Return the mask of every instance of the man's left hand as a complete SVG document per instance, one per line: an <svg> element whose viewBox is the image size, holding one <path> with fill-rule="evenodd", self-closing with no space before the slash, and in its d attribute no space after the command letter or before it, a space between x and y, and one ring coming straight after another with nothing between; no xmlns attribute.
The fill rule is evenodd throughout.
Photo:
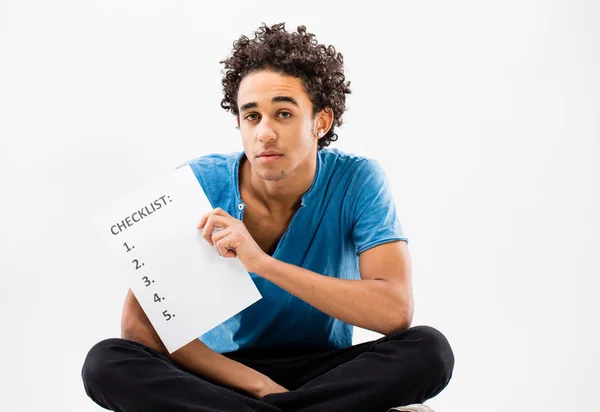
<svg viewBox="0 0 600 412"><path fill-rule="evenodd" d="M265 260L268 255L263 251L250 234L242 221L233 217L220 208L216 208L204 215L198 225L198 229L203 229L202 235L211 245L215 246L219 255L225 258L229 258L238 257L241 262L247 271L254 273L263 266ZM215 228L222 228L222 230L213 233Z"/></svg>

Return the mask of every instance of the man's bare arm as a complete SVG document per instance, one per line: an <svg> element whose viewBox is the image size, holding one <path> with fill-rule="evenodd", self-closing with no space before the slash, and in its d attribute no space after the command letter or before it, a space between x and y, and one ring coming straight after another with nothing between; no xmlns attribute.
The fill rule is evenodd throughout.
<svg viewBox="0 0 600 412"><path fill-rule="evenodd" d="M167 356L184 368L221 384L245 391L259 399L269 393L288 391L266 376L244 365L214 351L197 338L170 355L133 293L129 289L124 305L121 323L121 334L122 338L141 343Z"/></svg>
<svg viewBox="0 0 600 412"><path fill-rule="evenodd" d="M165 355L169 355L168 351L162 342L136 298L129 288L126 298L123 309L121 321L121 337L130 340L143 344Z"/></svg>
<svg viewBox="0 0 600 412"><path fill-rule="evenodd" d="M399 240L378 245L360 253L359 260L360 280L342 279L321 274L277 259L267 254L263 255L263 261L257 265L258 269L253 272L278 286L319 310L341 321L386 335L409 328L413 318L412 265L406 241Z"/></svg>

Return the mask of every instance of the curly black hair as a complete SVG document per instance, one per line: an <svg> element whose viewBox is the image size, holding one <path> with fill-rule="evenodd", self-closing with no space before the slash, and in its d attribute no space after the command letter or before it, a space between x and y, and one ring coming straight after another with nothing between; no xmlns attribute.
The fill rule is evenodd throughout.
<svg viewBox="0 0 600 412"><path fill-rule="evenodd" d="M313 107L313 119L319 111L333 109L334 115L333 125L324 137L318 140L318 150L328 146L331 141L336 141L338 137L334 132L334 126L342 126L342 116L346 109L345 94L351 93L350 82L345 79L342 54L336 51L334 46L320 45L313 34L307 33L304 25L298 26L297 32L288 33L285 29L285 23L276 24L269 27L263 22L251 40L244 35L234 42L232 55L219 63L226 65L222 81L224 97L221 102L221 107L239 117L237 96L241 80L250 73L262 70L270 70L275 72L300 78Z"/></svg>

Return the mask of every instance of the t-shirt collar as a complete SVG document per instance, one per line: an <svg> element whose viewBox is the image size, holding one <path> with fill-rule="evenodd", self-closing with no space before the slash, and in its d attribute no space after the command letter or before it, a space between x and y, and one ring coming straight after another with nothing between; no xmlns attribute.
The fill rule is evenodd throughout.
<svg viewBox="0 0 600 412"><path fill-rule="evenodd" d="M322 150L318 150L316 157L316 169L314 178L312 183L310 187L301 197L301 207L305 206L310 199L313 195L320 175L322 159ZM236 189L235 191L236 199L238 204L243 205L239 187L239 168L242 156L245 156L245 152L241 151L236 158L234 166L233 175L234 184Z"/></svg>

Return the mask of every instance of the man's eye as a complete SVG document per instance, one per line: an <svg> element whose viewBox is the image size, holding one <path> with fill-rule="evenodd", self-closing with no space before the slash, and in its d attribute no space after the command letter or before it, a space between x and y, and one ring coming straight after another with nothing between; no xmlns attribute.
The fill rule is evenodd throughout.
<svg viewBox="0 0 600 412"><path fill-rule="evenodd" d="M257 114L251 113L252 114L248 114L245 118L248 120L256 120L256 118L250 118L253 116L257 116Z"/></svg>
<svg viewBox="0 0 600 412"><path fill-rule="evenodd" d="M283 118L287 118L291 117L291 113L287 112L281 112L278 114L283 115L288 115L283 117Z"/></svg>

